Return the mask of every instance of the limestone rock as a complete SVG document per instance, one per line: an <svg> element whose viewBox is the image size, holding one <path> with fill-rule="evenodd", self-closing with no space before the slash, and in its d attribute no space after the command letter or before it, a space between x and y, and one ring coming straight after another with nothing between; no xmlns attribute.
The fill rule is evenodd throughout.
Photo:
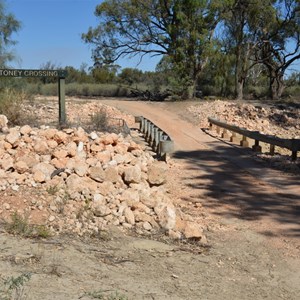
<svg viewBox="0 0 300 300"><path fill-rule="evenodd" d="M184 236L188 239L192 238L201 239L204 234L203 233L203 228L198 224L196 222L186 221L185 227L183 232Z"/></svg>
<svg viewBox="0 0 300 300"><path fill-rule="evenodd" d="M163 162L155 162L149 167L148 172L148 182L152 185L161 185L165 183L166 182L167 172L167 164Z"/></svg>
<svg viewBox="0 0 300 300"><path fill-rule="evenodd" d="M124 182L128 184L131 183L140 183L142 175L141 170L141 169L137 164L136 166L132 166L128 167L124 170Z"/></svg>
<svg viewBox="0 0 300 300"><path fill-rule="evenodd" d="M6 116L4 115L0 115L0 129L1 131L5 131L7 128L8 120Z"/></svg>

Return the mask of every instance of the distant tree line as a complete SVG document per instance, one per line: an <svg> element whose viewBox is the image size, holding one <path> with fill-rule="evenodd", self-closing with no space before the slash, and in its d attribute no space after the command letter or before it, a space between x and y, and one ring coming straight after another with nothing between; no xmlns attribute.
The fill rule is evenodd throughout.
<svg viewBox="0 0 300 300"><path fill-rule="evenodd" d="M105 0L96 6L95 13L99 21L98 26L89 29L82 37L83 41L93 45L92 56L94 64L90 67L83 63L78 70L72 66L65 67L68 73L66 83L70 85L106 85L107 90L112 84L116 86L114 94L124 95L123 86L132 90L143 89L154 95L171 93L173 99L188 99L194 97L214 96L241 99L247 97L256 98L267 97L275 100L287 95L300 95L300 77L299 68L292 72L293 66L300 62L300 0L145 0ZM15 59L11 48L15 43L11 36L20 29L20 22L11 14L6 11L4 0L0 0L0 67L9 67L9 63ZM142 59L146 56L160 56L160 61L153 72L146 72L133 68L122 68L116 64L119 58L138 56ZM41 86L54 84L56 80L52 78L26 78L28 85L35 85L34 92L42 91ZM11 85L20 85L20 81L7 80L1 80L0 89L6 86L8 81ZM40 69L59 69L60 67L47 61ZM93 95L97 93L94 87L88 86ZM72 87L72 95L79 89ZM80 89L87 90L87 86Z"/></svg>

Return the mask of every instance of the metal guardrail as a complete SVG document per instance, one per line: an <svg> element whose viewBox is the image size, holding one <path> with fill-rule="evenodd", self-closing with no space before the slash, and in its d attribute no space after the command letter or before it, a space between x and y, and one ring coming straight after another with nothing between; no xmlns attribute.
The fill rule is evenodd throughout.
<svg viewBox="0 0 300 300"><path fill-rule="evenodd" d="M154 123L147 119L142 116L138 116L136 117L135 118L135 122L139 124L139 128L142 133L143 133L144 137L147 142L152 148L163 160L167 161L168 157L168 155L174 151L174 143L168 134L154 124Z"/></svg>
<svg viewBox="0 0 300 300"><path fill-rule="evenodd" d="M208 120L210 125L210 129L213 129L213 126L217 126L216 130L220 134L220 128L223 128L222 138L230 138L230 142L237 142L238 140L236 133L242 135L242 139L239 144L244 147L249 147L249 142L248 144L247 138L253 139L255 142L254 146L251 148L255 151L261 152L261 147L258 142L262 142L270 144L270 154L274 155L275 150L275 146L291 150L292 154L291 157L294 162L297 158L297 152L300 151L300 139L285 139L270 135L264 135L257 131L250 131L244 128L241 128L237 126L228 124L226 123L211 117L209 117ZM232 132L230 137L228 131Z"/></svg>

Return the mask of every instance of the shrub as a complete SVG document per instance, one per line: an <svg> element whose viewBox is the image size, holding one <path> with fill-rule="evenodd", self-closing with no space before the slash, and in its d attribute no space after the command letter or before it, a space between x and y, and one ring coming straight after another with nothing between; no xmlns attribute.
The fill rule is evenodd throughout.
<svg viewBox="0 0 300 300"><path fill-rule="evenodd" d="M11 222L6 224L6 228L7 232L8 232L15 235L19 235L24 237L35 238L47 238L51 235L49 231L45 225L33 225L28 223L28 219L26 217L22 217L19 213L15 212L11 215Z"/></svg>
<svg viewBox="0 0 300 300"><path fill-rule="evenodd" d="M13 89L6 88L0 92L0 114L5 114L8 119L10 124L14 125L18 125L22 123L23 115L22 107L23 103L27 96L24 92L20 91L13 90Z"/></svg>
<svg viewBox="0 0 300 300"><path fill-rule="evenodd" d="M25 299L24 291L24 287L25 283L29 281L31 277L31 273L22 273L20 276L16 277L11 277L3 280L3 288L1 285L0 292L0 300L9 300L14 299L18 300Z"/></svg>

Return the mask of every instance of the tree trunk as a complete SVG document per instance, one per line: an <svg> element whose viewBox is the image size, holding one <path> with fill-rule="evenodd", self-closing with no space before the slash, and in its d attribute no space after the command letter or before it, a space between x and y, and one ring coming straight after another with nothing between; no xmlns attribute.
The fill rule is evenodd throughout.
<svg viewBox="0 0 300 300"><path fill-rule="evenodd" d="M242 100L243 98L243 92L244 84L245 80L243 78L241 79L242 78L238 78L236 79L235 90L235 98L238 100Z"/></svg>
<svg viewBox="0 0 300 300"><path fill-rule="evenodd" d="M270 74L269 92L269 96L270 96L272 100L276 100L280 99L285 88L284 80L283 79L283 75L274 72L273 74Z"/></svg>
<svg viewBox="0 0 300 300"><path fill-rule="evenodd" d="M186 100L191 99L195 97L196 86L196 82L194 82L189 84L184 88L182 96L183 101L184 100Z"/></svg>

